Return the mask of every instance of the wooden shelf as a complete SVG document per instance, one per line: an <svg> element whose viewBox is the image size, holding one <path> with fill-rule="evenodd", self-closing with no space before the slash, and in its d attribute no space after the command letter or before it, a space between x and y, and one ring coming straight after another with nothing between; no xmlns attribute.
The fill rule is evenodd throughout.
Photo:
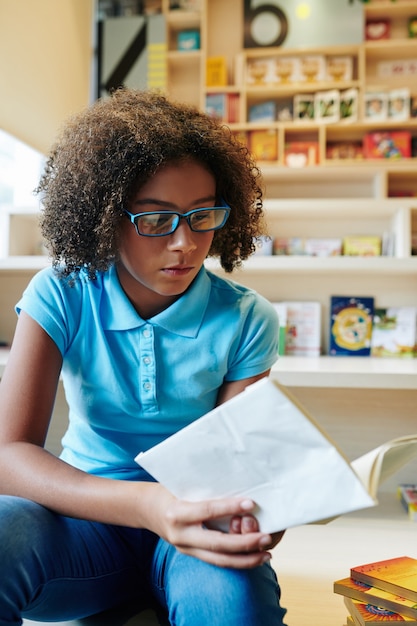
<svg viewBox="0 0 417 626"><path fill-rule="evenodd" d="M328 356L316 357L298 357L289 356L281 357L272 369L272 377L285 386L317 387L328 388L332 387L343 388L410 389L417 390L417 360L411 359L380 359L369 357L332 357Z"/></svg>

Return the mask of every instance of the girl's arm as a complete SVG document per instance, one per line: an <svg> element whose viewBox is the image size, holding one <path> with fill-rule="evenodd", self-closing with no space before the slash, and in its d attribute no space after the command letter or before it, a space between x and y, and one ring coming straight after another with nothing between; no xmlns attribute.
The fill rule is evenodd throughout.
<svg viewBox="0 0 417 626"><path fill-rule="evenodd" d="M73 467L46 451L44 446L54 404L62 363L61 354L49 335L31 318L23 312L19 316L12 348L0 387L0 493L20 496L37 502L63 515L109 523L149 529L170 542L183 552L224 567L248 568L257 566L269 558L264 546L271 545L271 536L256 531L242 534L228 534L206 529L204 522L227 515L238 516L250 512L255 504L241 498L230 498L193 503L178 500L159 484L113 480L90 475ZM236 393L241 384L229 383L220 394L221 401Z"/></svg>

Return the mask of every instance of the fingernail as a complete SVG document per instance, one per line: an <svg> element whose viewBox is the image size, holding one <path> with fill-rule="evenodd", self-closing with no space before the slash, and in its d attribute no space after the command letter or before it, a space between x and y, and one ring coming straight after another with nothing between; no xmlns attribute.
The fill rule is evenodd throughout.
<svg viewBox="0 0 417 626"><path fill-rule="evenodd" d="M270 536L265 536L260 539L259 544L262 547L264 547L270 544L272 540Z"/></svg>
<svg viewBox="0 0 417 626"><path fill-rule="evenodd" d="M263 556L262 561L262 563L266 563L266 562L270 561L271 557L271 554L267 553Z"/></svg>
<svg viewBox="0 0 417 626"><path fill-rule="evenodd" d="M243 500L240 505L243 510L252 510L254 507L254 503L252 500L246 499L248 500Z"/></svg>

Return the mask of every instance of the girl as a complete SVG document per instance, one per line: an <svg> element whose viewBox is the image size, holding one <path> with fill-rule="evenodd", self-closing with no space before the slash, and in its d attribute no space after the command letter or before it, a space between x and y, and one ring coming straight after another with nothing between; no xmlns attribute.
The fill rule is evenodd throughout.
<svg viewBox="0 0 417 626"><path fill-rule="evenodd" d="M269 562L271 550L281 538L259 532L251 500L230 498L194 503L180 501L153 480L133 461L136 454L158 443L268 373L277 356L277 320L271 305L255 292L205 271L205 257L216 256L229 273L254 251L253 240L264 232L259 171L242 145L221 125L193 108L170 102L160 94L122 89L70 120L53 148L39 186L44 208L40 225L52 257L52 267L37 273L17 305L18 325L0 391L0 611L0 624L19 625L22 617L43 621L77 619L131 600L141 604L156 599L173 625L280 626L285 612L279 605L279 587ZM43 448L61 375L69 408L69 424L59 459ZM231 516L230 533L208 530L206 522L225 515Z"/></svg>

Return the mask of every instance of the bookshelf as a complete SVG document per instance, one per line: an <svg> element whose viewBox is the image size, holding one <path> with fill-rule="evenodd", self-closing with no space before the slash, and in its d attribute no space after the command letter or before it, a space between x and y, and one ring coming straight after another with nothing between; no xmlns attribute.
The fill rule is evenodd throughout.
<svg viewBox="0 0 417 626"><path fill-rule="evenodd" d="M327 350L329 296L339 292L357 295L373 295L378 306L397 305L417 305L417 257L411 255L411 234L417 232L417 197L395 197L404 191L417 196L416 157L393 160L334 160L325 158L328 143L352 139L362 140L364 134L376 128L406 130L417 138L417 119L401 122L376 122L363 119L363 95L369 87L387 89L404 86L404 79L394 78L381 82L377 75L377 63L384 61L417 58L417 39L407 39L407 22L409 17L417 14L417 2L412 0L374 0L363 5L364 20L389 17L391 24L391 40L368 41L354 45L335 46L298 50L282 48L243 49L243 0L201 0L189 9L171 9L171 0L159 0L160 7L166 18L167 39L168 91L174 97L204 108L206 93L239 93L239 121L231 125L232 129L244 131L264 128L265 124L247 121L248 106L263 99L287 97L307 87L300 84L279 87L248 85L244 78L248 64L260 57L282 58L319 53L326 58L348 56L352 58L352 78L346 81L321 81L316 88L357 88L359 93L359 117L357 123L341 124L294 123L272 122L267 124L277 135L278 160L260 163L265 183L266 209L271 235L298 236L308 232L319 236L351 234L382 234L387 231L393 234L396 245L394 257L356 258L253 257L231 277L256 289L273 301L288 299L319 300L322 305L323 355ZM16 208L0 205L0 341L11 342L15 321L13 306L30 277L49 261L41 255L36 208ZM391 388L416 389L413 382L414 364L390 360L383 363L366 358L366 362L341 358L334 362L323 356L313 361L281 359L274 371L294 385L304 385L306 378L324 386L376 388L382 379ZM319 163L315 166L292 168L283 166L282 153L286 140L316 140L319 146ZM205 70L207 58L220 56L227 60L227 87L205 87ZM185 51L177 49L178 34L185 30L197 30L200 35L200 49ZM206 266L221 274L219 267L209 259ZM352 372L353 363L359 375Z"/></svg>

